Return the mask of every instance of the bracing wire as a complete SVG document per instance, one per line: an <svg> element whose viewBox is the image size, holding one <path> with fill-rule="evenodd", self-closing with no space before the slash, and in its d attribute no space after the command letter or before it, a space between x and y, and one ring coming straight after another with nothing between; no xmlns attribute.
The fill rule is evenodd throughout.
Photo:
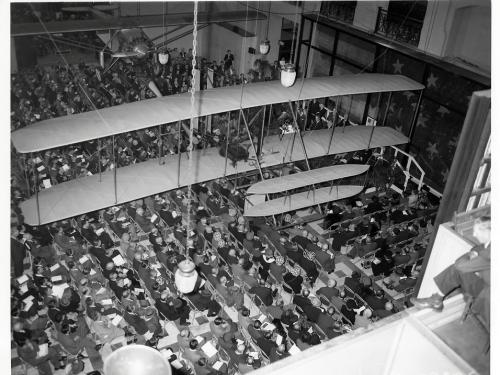
<svg viewBox="0 0 500 375"><path fill-rule="evenodd" d="M46 26L37 13L34 8L31 2L30 6L38 20L45 32L49 37L55 48L59 56L60 56L64 63L68 72L70 71L70 67L65 57L61 52L54 39L46 27ZM104 125L105 125L110 129L112 128L104 118L88 94L86 89L82 86L79 80L76 81L78 85L97 114Z"/></svg>

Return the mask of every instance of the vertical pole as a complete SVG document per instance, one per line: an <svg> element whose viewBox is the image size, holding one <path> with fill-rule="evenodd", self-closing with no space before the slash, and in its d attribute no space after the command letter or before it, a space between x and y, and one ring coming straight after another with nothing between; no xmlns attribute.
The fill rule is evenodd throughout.
<svg viewBox="0 0 500 375"><path fill-rule="evenodd" d="M226 136L225 155L225 162L224 173L224 177L226 176L227 168L228 149L230 132L230 111L228 111L228 116L227 129ZM238 124L239 124L240 118L239 116L238 120ZM240 117L241 113L241 111L239 115Z"/></svg>
<svg viewBox="0 0 500 375"><path fill-rule="evenodd" d="M116 161L115 150L115 137L113 134L112 139L112 149L113 161L114 169L113 167L114 175L114 188L115 204L117 204L117 170L118 166Z"/></svg>
<svg viewBox="0 0 500 375"><path fill-rule="evenodd" d="M179 119L178 124L178 165L177 182L177 186L180 187L180 177L181 159L181 122Z"/></svg>
<svg viewBox="0 0 500 375"><path fill-rule="evenodd" d="M392 92L390 92L386 108L384 114L382 125L383 126L385 126L389 108L391 103L392 97Z"/></svg>
<svg viewBox="0 0 500 375"><path fill-rule="evenodd" d="M98 167L99 177L99 181L100 183L102 178L101 163L101 140L99 137L98 142Z"/></svg>
<svg viewBox="0 0 500 375"><path fill-rule="evenodd" d="M41 223L40 214L39 199L39 195L38 176L38 171L36 168L35 162L33 162L33 171L35 178L35 186L36 203L37 211L38 225L42 224ZM33 161L33 153L31 153L31 158Z"/></svg>
<svg viewBox="0 0 500 375"><path fill-rule="evenodd" d="M419 112L423 94L423 90L421 90L419 96L416 108L415 109L408 137L409 141L406 147L406 151L409 152L410 145L412 141L415 132L416 124Z"/></svg>
<svg viewBox="0 0 500 375"><path fill-rule="evenodd" d="M343 134L346 124L349 120L350 114L352 107L353 95L350 95L350 103L348 113L347 112L345 119L344 117L344 122L342 130Z"/></svg>
<svg viewBox="0 0 500 375"><path fill-rule="evenodd" d="M161 129L161 125L159 125L158 128L158 135L157 139L158 147L158 155L159 165L162 165L161 160L162 154L161 156L162 148L161 135L162 137Z"/></svg>
<svg viewBox="0 0 500 375"><path fill-rule="evenodd" d="M341 96L337 97L336 103L335 114L333 118L332 131L330 138L329 143L328 149L326 155L329 155L330 150L332 141L333 139L337 119L338 115L338 106L340 97Z"/></svg>
<svg viewBox="0 0 500 375"><path fill-rule="evenodd" d="M310 101L308 100L307 100L303 102L307 105L304 106L305 113L305 117L304 128L303 127L302 131L306 131L306 129L308 121L308 115L309 105Z"/></svg>
<svg viewBox="0 0 500 375"><path fill-rule="evenodd" d="M31 195L30 184L28 172L28 168L27 161L24 157L23 159L24 169L25 174L25 178L27 186L27 196L29 196Z"/></svg>
<svg viewBox="0 0 500 375"><path fill-rule="evenodd" d="M266 136L269 136L269 132L271 120L272 114L272 103L270 106L269 116L268 121L267 132Z"/></svg>
<svg viewBox="0 0 500 375"><path fill-rule="evenodd" d="M261 130L260 134L260 138L258 148L258 155L260 156L262 153L263 146L264 130L265 124L266 108L267 106L265 105L264 107L263 114Z"/></svg>
<svg viewBox="0 0 500 375"><path fill-rule="evenodd" d="M382 93L379 93L379 95L377 101L376 111L375 121L379 122L378 121L378 117L380 109L380 104ZM367 150L371 149L370 148L370 146L373 135L376 126L375 123L373 127L372 125L372 129L370 135L369 141L367 146Z"/></svg>

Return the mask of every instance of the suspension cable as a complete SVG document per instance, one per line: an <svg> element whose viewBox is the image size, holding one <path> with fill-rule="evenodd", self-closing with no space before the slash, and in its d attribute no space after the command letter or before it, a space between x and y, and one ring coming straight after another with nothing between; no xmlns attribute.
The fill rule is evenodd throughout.
<svg viewBox="0 0 500 375"><path fill-rule="evenodd" d="M298 11L296 11L294 19L294 22L292 30L292 42L290 56L289 63L292 63L292 57L295 61L294 56L294 50L295 38L297 21ZM296 5L297 8L298 6L298 0L297 0Z"/></svg>
<svg viewBox="0 0 500 375"><path fill-rule="evenodd" d="M189 151L188 166L188 178L191 178L192 165L193 159L193 136L195 116L195 90L196 80L195 76L196 72L197 39L198 13L198 1L194 0L193 27L193 39L192 58L191 65L192 63L191 74L191 98L190 96L191 110L190 128L189 137ZM189 237L191 230L191 201L192 197L191 188L191 180L188 180L188 189L187 222L187 237ZM186 246L186 256L188 255Z"/></svg>

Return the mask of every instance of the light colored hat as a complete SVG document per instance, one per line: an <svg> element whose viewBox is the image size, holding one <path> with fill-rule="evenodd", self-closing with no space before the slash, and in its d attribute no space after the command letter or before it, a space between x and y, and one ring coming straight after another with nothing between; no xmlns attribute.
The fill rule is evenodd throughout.
<svg viewBox="0 0 500 375"><path fill-rule="evenodd" d="M238 223L240 224L244 224L245 222L245 220L243 216L239 216L241 217L238 217Z"/></svg>
<svg viewBox="0 0 500 375"><path fill-rule="evenodd" d="M229 214L231 217L235 217L237 213L238 212L234 209L233 208L229 209Z"/></svg>
<svg viewBox="0 0 500 375"><path fill-rule="evenodd" d="M301 271L300 267L296 265L291 271L290 271L293 276L298 276L300 275Z"/></svg>
<svg viewBox="0 0 500 375"><path fill-rule="evenodd" d="M312 261L315 259L315 254L314 252L304 251L304 257L309 260Z"/></svg>
<svg viewBox="0 0 500 375"><path fill-rule="evenodd" d="M220 241L222 238L222 236L220 232L215 232L213 236L213 237L216 241Z"/></svg>
<svg viewBox="0 0 500 375"><path fill-rule="evenodd" d="M218 247L222 247L225 246L225 241L221 239L221 240L218 241L217 244L218 242Z"/></svg>
<svg viewBox="0 0 500 375"><path fill-rule="evenodd" d="M276 255L275 261L278 266L279 266L283 265L285 260L284 261L284 257L278 255L277 257Z"/></svg>

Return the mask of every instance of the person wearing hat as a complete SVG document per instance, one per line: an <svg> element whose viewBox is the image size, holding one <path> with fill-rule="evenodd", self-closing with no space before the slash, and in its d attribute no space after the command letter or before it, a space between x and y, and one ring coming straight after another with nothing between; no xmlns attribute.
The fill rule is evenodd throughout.
<svg viewBox="0 0 500 375"><path fill-rule="evenodd" d="M143 317L143 318L148 328L148 331L153 333L157 336L163 337L163 329L160 323L159 318L154 308L152 307L148 307L144 310Z"/></svg>
<svg viewBox="0 0 500 375"><path fill-rule="evenodd" d="M319 272L315 262L314 263L315 254L304 249L303 254L297 257L297 262L300 266L305 272L311 284L315 283L318 276L319 276ZM289 254L291 259L293 259L290 252Z"/></svg>
<svg viewBox="0 0 500 375"><path fill-rule="evenodd" d="M277 283L282 284L284 280L283 276L286 271L286 267L284 265L284 259L281 255L277 255L274 259L274 261L269 262L269 273L273 276Z"/></svg>
<svg viewBox="0 0 500 375"><path fill-rule="evenodd" d="M284 288L286 292L298 294L301 292L302 288L303 279L301 275L301 270L300 266L296 265L293 268L283 276L284 284L285 282Z"/></svg>

